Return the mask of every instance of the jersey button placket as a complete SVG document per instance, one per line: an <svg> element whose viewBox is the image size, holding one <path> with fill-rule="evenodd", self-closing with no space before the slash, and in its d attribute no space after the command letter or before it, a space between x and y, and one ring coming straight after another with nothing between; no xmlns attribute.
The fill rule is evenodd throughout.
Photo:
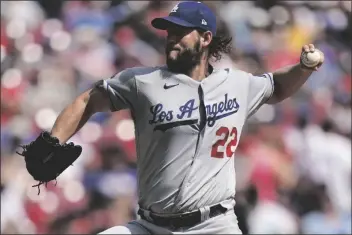
<svg viewBox="0 0 352 235"><path fill-rule="evenodd" d="M204 134L205 130L206 118L206 113L204 101L204 93L201 85L200 84L198 88L199 102L199 131L196 149L194 158L192 166L194 166L195 163L199 154L201 144ZM191 174L186 183L186 187L190 187L192 181L192 177Z"/></svg>

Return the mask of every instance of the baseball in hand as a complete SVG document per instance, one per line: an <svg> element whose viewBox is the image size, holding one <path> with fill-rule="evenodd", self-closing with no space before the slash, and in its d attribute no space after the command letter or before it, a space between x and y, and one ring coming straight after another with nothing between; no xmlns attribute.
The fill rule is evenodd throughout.
<svg viewBox="0 0 352 235"><path fill-rule="evenodd" d="M301 56L302 62L305 66L309 68L313 68L317 66L320 62L321 64L321 59L322 53L317 49L316 48L313 52L311 51L307 51L309 52L304 51Z"/></svg>

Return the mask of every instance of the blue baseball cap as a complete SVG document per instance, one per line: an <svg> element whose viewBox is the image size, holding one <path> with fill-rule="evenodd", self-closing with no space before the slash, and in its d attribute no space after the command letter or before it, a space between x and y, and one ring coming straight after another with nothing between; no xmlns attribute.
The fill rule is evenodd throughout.
<svg viewBox="0 0 352 235"><path fill-rule="evenodd" d="M181 2L174 6L170 13L168 17L157 18L153 19L151 23L153 27L162 30L166 30L170 24L170 23L189 28L197 28L202 29L206 31L211 31L214 36L216 35L216 16L209 7L205 4L200 2L190 1Z"/></svg>

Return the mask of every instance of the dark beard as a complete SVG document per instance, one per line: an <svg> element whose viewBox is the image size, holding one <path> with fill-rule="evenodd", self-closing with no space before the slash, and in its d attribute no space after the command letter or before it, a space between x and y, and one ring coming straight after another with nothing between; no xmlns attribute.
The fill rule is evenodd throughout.
<svg viewBox="0 0 352 235"><path fill-rule="evenodd" d="M200 64L201 59L203 52L200 45L200 39L196 44L194 48L187 48L186 50L179 54L176 60L171 59L167 57L167 61L166 61L168 68L171 72L177 73L188 74L196 65ZM168 55L170 51L169 47L166 47L166 54Z"/></svg>

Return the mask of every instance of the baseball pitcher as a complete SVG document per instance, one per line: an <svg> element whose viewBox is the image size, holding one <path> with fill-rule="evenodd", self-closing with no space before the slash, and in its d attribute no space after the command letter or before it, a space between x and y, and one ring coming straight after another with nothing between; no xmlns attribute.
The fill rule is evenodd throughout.
<svg viewBox="0 0 352 235"><path fill-rule="evenodd" d="M231 39L217 34L216 16L205 4L191 1L178 3L167 17L153 19L152 24L155 28L167 31L166 64L162 66L130 68L122 71L110 78L101 80L90 89L79 96L61 112L50 132L42 132L40 136L29 145L23 146L26 165L29 172L40 184L53 180L77 159L81 153L81 147L66 141L78 131L94 113L130 109L135 125L136 147L137 151L139 211L140 219L131 222L124 226L115 226L100 234L241 234L234 211L235 181L234 156L244 122L265 103L275 104L294 94L305 82L313 71L317 70L324 61L324 55L311 44L303 46L300 63L258 76L230 68L217 70L208 63L210 58L220 59L222 53L230 52ZM307 56L308 53L318 53L318 56Z"/></svg>

